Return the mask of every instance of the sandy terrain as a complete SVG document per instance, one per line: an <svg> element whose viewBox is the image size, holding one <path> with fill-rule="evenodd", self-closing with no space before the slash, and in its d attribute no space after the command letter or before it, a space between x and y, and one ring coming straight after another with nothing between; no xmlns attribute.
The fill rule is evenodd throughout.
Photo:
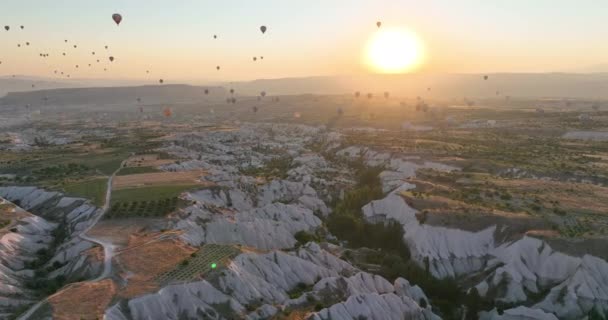
<svg viewBox="0 0 608 320"><path fill-rule="evenodd" d="M53 312L53 319L66 320L97 319L101 319L105 310L112 300L116 292L116 285L111 279L107 279L97 282L84 282L72 284L68 286L64 289L48 298L48 301L52 308Z"/></svg>
<svg viewBox="0 0 608 320"><path fill-rule="evenodd" d="M200 177L205 175L205 171L201 170L192 170L194 171L172 172L165 172L151 173L135 174L115 177L113 184L113 188L116 190L135 187L167 185L173 185L206 184L198 180Z"/></svg>
<svg viewBox="0 0 608 320"><path fill-rule="evenodd" d="M120 267L126 271L122 275L127 281L127 285L119 290L119 295L123 297L135 297L158 289L157 284L152 280L158 275L173 269L178 264L183 260L187 258L196 250L175 239L171 239L176 233L168 232L166 233L143 233L131 235L127 247L117 251L115 258Z"/></svg>

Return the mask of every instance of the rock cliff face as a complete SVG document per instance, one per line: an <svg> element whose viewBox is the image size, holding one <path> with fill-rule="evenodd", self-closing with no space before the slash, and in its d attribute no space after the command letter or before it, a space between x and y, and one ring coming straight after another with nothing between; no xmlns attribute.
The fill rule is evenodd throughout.
<svg viewBox="0 0 608 320"><path fill-rule="evenodd" d="M364 216L371 222L381 222L390 219L397 221L402 225L405 233L403 240L411 250L412 256L422 267L427 268L437 278L455 277L460 279L483 272L489 274L475 286L480 294L502 302L515 304L529 302L532 295L550 292L531 308L515 309L503 315L486 315L492 319L526 319L525 313L530 312L529 319L543 319L543 313L547 311L549 320L553 313L563 319L580 319L593 309L608 311L608 263L600 258L588 255L579 258L555 251L544 241L526 236L514 241L500 243L496 238L497 226L492 226L477 232L420 224L416 217L417 211L408 205L398 193L415 187L408 183L403 183L384 198L370 203L363 207ZM371 158L377 163L381 162L392 166L398 163L403 172L404 165L402 161L386 160L384 156Z"/></svg>
<svg viewBox="0 0 608 320"><path fill-rule="evenodd" d="M237 256L227 268L203 281L165 287L156 293L131 300L125 305L116 305L106 312L106 319L169 319L207 317L211 319L229 319L233 318L264 319L277 313L281 309L294 307L316 301L331 302L329 307L311 315L311 319L351 319L366 315L370 319L440 319L428 308L423 308L418 304L427 298L419 287L411 287L405 279L397 279L393 285L382 277L358 271L354 267L332 255L312 242L300 249L290 253L275 251L264 254L246 253ZM301 288L301 296L290 299L290 292L297 288Z"/></svg>
<svg viewBox="0 0 608 320"><path fill-rule="evenodd" d="M32 187L0 187L0 196L6 205L14 206L11 210L19 214L15 225L6 233L0 232L0 275L3 284L0 288L0 315L9 316L20 306L30 305L40 299L40 293L33 289L31 285L44 280L52 280L60 277L69 282L91 277L100 272L100 263L85 252L94 246L78 236L88 225L98 210L83 199L64 197L60 193L46 191ZM44 263L36 266L36 270L46 270L42 273L31 269L37 263ZM44 261L39 261L44 257Z"/></svg>

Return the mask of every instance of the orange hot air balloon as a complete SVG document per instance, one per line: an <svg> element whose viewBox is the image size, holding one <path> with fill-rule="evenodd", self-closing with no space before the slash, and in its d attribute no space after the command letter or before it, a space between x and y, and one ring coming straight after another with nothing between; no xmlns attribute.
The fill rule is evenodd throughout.
<svg viewBox="0 0 608 320"><path fill-rule="evenodd" d="M171 108L166 107L163 111L164 116L168 118L172 116L172 112Z"/></svg>
<svg viewBox="0 0 608 320"><path fill-rule="evenodd" d="M112 15L112 18L114 22L118 25L120 24L122 20L122 16L120 14L116 13Z"/></svg>

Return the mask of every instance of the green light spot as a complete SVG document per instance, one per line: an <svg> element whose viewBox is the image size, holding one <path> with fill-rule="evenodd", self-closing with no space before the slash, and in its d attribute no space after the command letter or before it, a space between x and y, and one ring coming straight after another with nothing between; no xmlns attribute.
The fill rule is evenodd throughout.
<svg viewBox="0 0 608 320"><path fill-rule="evenodd" d="M211 266L212 269L214 269L218 266L217 265L216 263L212 263Z"/></svg>

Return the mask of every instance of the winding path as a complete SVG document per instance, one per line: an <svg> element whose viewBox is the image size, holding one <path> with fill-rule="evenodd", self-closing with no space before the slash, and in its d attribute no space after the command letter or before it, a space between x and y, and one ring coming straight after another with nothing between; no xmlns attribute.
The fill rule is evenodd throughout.
<svg viewBox="0 0 608 320"><path fill-rule="evenodd" d="M97 277L94 279L88 281L93 282L99 281L107 277L111 274L112 266L112 260L114 253L114 246L113 244L102 239L95 238L87 235L87 234L99 221L106 214L110 207L113 179L118 172L124 165L124 160L117 170L113 172L111 176L108 179L104 204L101 209L101 213L96 216L91 224L86 229L81 232L78 236L85 240L101 245L104 250L104 261L103 272ZM46 298L37 303L27 310L27 311L17 318L19 320L27 320L46 302Z"/></svg>

